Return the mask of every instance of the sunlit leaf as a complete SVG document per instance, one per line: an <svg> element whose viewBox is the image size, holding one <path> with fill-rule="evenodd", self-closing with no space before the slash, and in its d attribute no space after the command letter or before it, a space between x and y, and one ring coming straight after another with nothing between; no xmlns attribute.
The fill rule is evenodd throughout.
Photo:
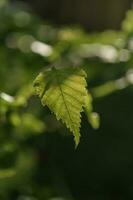
<svg viewBox="0 0 133 200"><path fill-rule="evenodd" d="M85 81L86 74L82 69L68 68L58 70L54 68L51 70L49 70L39 74L36 79L34 83L36 94L38 94L41 99L42 104L48 106L51 111L55 113L57 120L61 119L63 121L73 134L76 145L78 145L80 137L80 128L81 118L80 114L83 109L86 93L86 79Z"/></svg>

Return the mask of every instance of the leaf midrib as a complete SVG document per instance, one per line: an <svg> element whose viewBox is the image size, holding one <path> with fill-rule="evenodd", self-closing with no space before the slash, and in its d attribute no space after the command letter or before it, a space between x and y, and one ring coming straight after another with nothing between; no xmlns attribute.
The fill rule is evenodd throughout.
<svg viewBox="0 0 133 200"><path fill-rule="evenodd" d="M72 121L71 116L67 105L65 101L65 99L61 85L59 81L59 78L57 74L56 69L54 69L55 73L56 81L61 92L61 95L66 109L68 113L69 118L72 124L73 130L75 132L76 134L76 132L73 120Z"/></svg>

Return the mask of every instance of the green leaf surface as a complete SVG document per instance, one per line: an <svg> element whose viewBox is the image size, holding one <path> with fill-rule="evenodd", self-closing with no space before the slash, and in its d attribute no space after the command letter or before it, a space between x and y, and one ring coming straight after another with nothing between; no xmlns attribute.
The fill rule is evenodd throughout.
<svg viewBox="0 0 133 200"><path fill-rule="evenodd" d="M80 135L81 113L82 109L83 111L83 106L85 106L85 97L87 93L86 88L86 79L85 81L86 74L82 69L72 68L59 69L59 70L58 70L54 68L51 69L46 71L38 75L34 82L34 85L36 93L41 99L42 104L48 106L51 111L55 114L57 119L59 120L61 119L66 125L70 130L73 133L76 146L78 145L80 139Z"/></svg>
<svg viewBox="0 0 133 200"><path fill-rule="evenodd" d="M84 110L87 116L88 120L94 129L97 129L99 126L99 116L98 114L93 112L92 99L91 95L88 92L86 88L87 84L85 78L86 78L86 74L84 70L80 68L72 68L68 67L70 68L64 68L58 69L54 68L46 70L38 75L36 78L34 82L35 93L41 98L42 105L44 106L48 106L48 107L56 116L57 120L62 120L63 123L65 123L67 128L69 128L72 133L73 133L76 146L79 144L80 138L81 113Z"/></svg>

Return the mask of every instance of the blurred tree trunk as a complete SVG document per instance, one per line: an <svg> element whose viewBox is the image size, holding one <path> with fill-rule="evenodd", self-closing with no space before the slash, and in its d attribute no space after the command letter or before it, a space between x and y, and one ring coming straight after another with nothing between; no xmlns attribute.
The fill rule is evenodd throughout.
<svg viewBox="0 0 133 200"><path fill-rule="evenodd" d="M33 6L34 10L46 19L50 20L55 23L60 24L74 24L72 23L80 24L88 30L93 30L114 29L118 29L120 28L120 24L123 19L125 15L125 13L131 6L132 0L22 0L26 2L27 2L32 6Z"/></svg>

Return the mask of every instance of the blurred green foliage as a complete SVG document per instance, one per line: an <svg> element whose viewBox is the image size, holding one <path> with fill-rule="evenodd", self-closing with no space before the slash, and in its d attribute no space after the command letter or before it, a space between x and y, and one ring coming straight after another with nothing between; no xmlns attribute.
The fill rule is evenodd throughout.
<svg viewBox="0 0 133 200"><path fill-rule="evenodd" d="M39 17L32 14L26 6L22 4L12 4L5 0L1 0L0 3L0 147L0 199L5 200L49 200L94 199L133 199L133 177L132 173L133 160L132 155L133 151L132 144L133 139L132 132L133 113L131 109L131 103L133 99L133 27L133 10L129 11L120 31L107 31L100 33L87 34L79 27L56 27L42 21ZM77 151L74 150L72 137L65 137L69 131L59 122L55 118L47 108L42 108L38 99L34 96L33 92L32 83L37 74L45 68L48 68L52 66L59 68L71 66L82 67L86 72L88 76L87 81L93 98L95 110L101 114L101 127L98 132L93 131L89 125L85 116L82 116L83 120L81 131L83 135L83 139ZM91 118L96 127L98 126L95 113ZM116 150L120 145L120 152ZM109 155L104 155L106 151ZM130 165L124 168L126 164ZM122 141L126 140L126 144Z"/></svg>

